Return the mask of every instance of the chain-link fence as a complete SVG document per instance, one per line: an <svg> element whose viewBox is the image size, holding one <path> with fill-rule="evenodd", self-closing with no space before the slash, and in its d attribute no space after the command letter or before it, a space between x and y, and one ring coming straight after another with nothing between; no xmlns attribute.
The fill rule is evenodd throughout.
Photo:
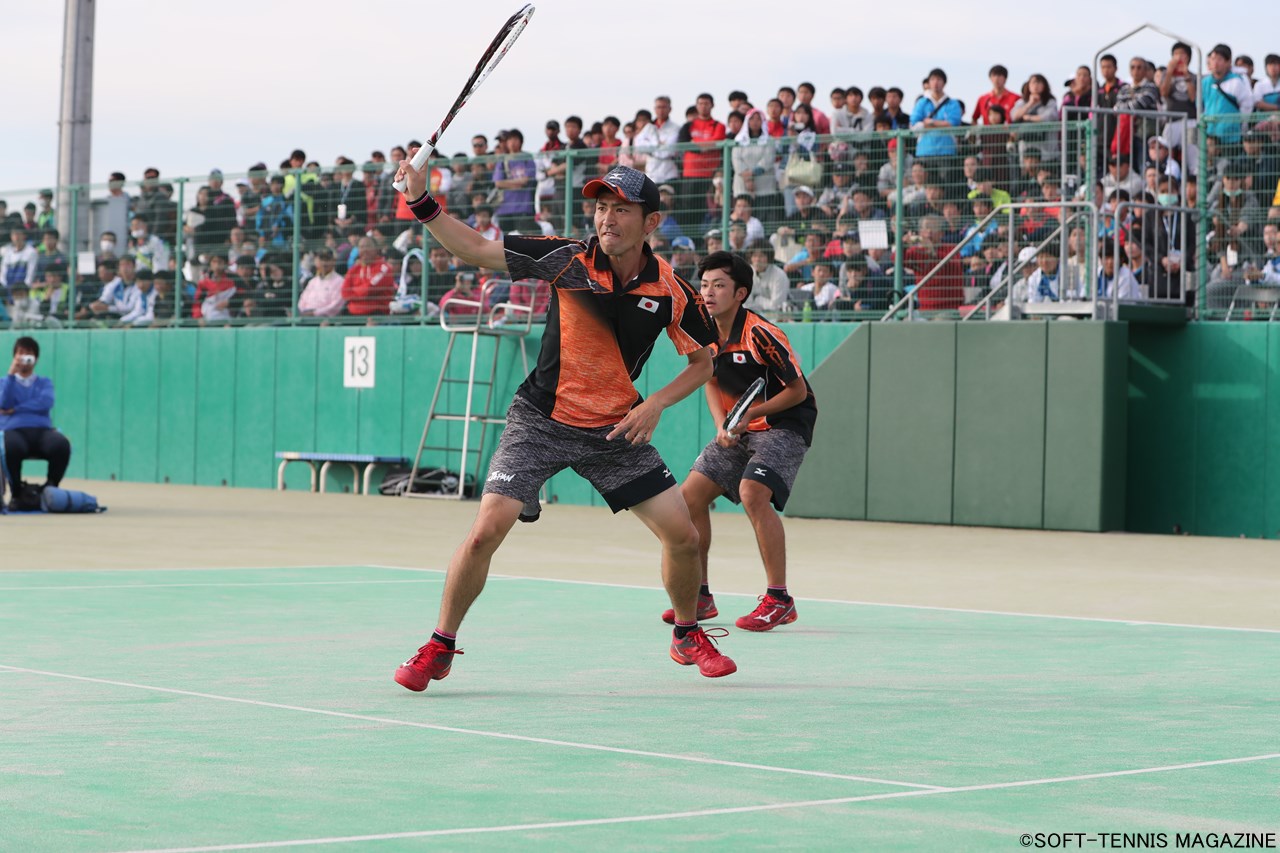
<svg viewBox="0 0 1280 853"><path fill-rule="evenodd" d="M802 130L773 135L755 118L706 143L614 138L607 145L436 157L431 162L431 189L448 211L491 239L514 233L591 237L594 207L580 196L586 182L621 164L643 169L660 188L661 217L648 242L683 276L696 285L698 260L722 248L745 255L757 276L749 306L775 319L983 318L1054 312L1054 307L1002 311L1003 301L1023 299L1016 275L1040 268L1038 257L1053 250L1064 273L1085 277L1099 317L1127 300L1191 305L1202 319L1226 317L1238 287L1279 287L1280 112L1208 116L1192 126L1182 114L1068 108L1062 121L872 131L821 136ZM3 323L22 326L435 322L441 301L490 289L508 302L525 298L539 317L548 303L546 284L505 282L496 271L468 268L433 241L392 187L391 164L336 165L65 188L4 192ZM1054 285L1052 302L1079 302L1080 287Z"/></svg>

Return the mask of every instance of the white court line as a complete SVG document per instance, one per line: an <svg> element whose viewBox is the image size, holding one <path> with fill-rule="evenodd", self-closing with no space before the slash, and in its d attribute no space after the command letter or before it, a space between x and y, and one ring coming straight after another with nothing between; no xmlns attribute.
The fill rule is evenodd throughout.
<svg viewBox="0 0 1280 853"><path fill-rule="evenodd" d="M799 769L631 749L455 727L297 706L191 691L74 675L0 664L0 669L83 682L115 686L276 709L397 726L402 726L451 733L634 756L814 777L863 782L926 790L940 790L939 786L921 784L861 776Z"/></svg>
<svg viewBox="0 0 1280 853"><path fill-rule="evenodd" d="M825 603L859 606L1040 619L1047 619L1124 625L1212 630L1245 633L1280 634L1280 629L1259 628L1065 615L920 605L811 597L805 596L804 600ZM400 571L445 574L445 570L419 567L382 564L342 565L233 567L199 568L186 567L141 569L67 569L84 573L102 573L170 571L275 571L310 569L370 568ZM538 577L491 573L489 580L521 580L649 591L666 594L660 586ZM758 594L716 591L716 595L756 598ZM38 570L17 570L12 573L33 573ZM10 571L0 571L0 578Z"/></svg>
<svg viewBox="0 0 1280 853"><path fill-rule="evenodd" d="M323 845L444 836L527 831L661 821L857 803L911 797L920 797L1034 786L1155 773L1276 759L1280 757L1280 753L1129 770L981 785L896 792L858 796L646 815L481 827L471 827L340 837L330 837L196 847L156 849L131 853L213 853L223 851L276 848L311 845Z"/></svg>
<svg viewBox="0 0 1280 853"><path fill-rule="evenodd" d="M143 589L207 587L260 587L359 585L398 584L428 584L441 583L444 578L425 578L419 579L322 581L238 582L179 583L96 585L40 586L0 587L0 591L18 592L25 591L102 590L111 589Z"/></svg>
<svg viewBox="0 0 1280 853"><path fill-rule="evenodd" d="M191 566L172 566L125 568L84 568L76 566L66 566L58 568L30 569L0 569L0 577L9 574L53 573L70 572L89 574L118 574L130 572L148 573L153 572L200 572L223 571L274 571L357 568L379 568L396 569L401 567L343 563L341 564L309 565L226 566L201 567ZM443 573L443 570L421 568L412 571L437 572Z"/></svg>
<svg viewBox="0 0 1280 853"><path fill-rule="evenodd" d="M1213 630L1250 633L1280 634L1280 629L1257 628L1094 617L949 607L863 601L802 596L800 600L834 604L983 615L1105 623L1132 626L1143 626ZM499 574L491 574L489 578L509 580L521 580L652 591L664 593L663 588L657 586ZM369 568L394 569L409 571L435 571L439 570L383 565L368 565ZM723 592L716 590L714 595L759 598L758 593Z"/></svg>

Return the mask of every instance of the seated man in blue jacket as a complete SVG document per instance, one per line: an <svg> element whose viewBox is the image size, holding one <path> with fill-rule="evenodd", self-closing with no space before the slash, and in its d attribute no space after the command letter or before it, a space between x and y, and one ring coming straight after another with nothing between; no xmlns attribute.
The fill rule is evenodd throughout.
<svg viewBox="0 0 1280 853"><path fill-rule="evenodd" d="M0 381L0 430L3 434L5 460L8 473L15 487L21 480L23 462L28 459L48 460L47 485L58 486L66 472L71 454L71 445L65 436L54 428L50 416L55 400L52 379L35 375L35 367L39 357L39 345L32 337L21 337L15 342L13 360L7 374Z"/></svg>

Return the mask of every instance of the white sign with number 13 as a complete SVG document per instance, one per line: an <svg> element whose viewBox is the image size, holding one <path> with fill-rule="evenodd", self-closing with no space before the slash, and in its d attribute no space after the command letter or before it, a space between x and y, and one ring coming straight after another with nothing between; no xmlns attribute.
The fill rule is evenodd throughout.
<svg viewBox="0 0 1280 853"><path fill-rule="evenodd" d="M375 387L376 349L376 337L345 337L344 342L344 359L343 382L345 388L367 388L371 389Z"/></svg>

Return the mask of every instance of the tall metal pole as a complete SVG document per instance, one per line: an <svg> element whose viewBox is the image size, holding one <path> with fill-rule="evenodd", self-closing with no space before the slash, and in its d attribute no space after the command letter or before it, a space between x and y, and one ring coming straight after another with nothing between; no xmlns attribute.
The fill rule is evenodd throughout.
<svg viewBox="0 0 1280 853"><path fill-rule="evenodd" d="M89 206L87 196L79 198L79 204L71 205L71 192L84 192L80 187L90 182L93 64L95 0L66 0L65 9L59 144L57 211L57 227L62 235L75 235L80 245L67 245L68 252L73 264L79 250L92 244L88 226ZM71 219L74 210L78 219L74 224Z"/></svg>

